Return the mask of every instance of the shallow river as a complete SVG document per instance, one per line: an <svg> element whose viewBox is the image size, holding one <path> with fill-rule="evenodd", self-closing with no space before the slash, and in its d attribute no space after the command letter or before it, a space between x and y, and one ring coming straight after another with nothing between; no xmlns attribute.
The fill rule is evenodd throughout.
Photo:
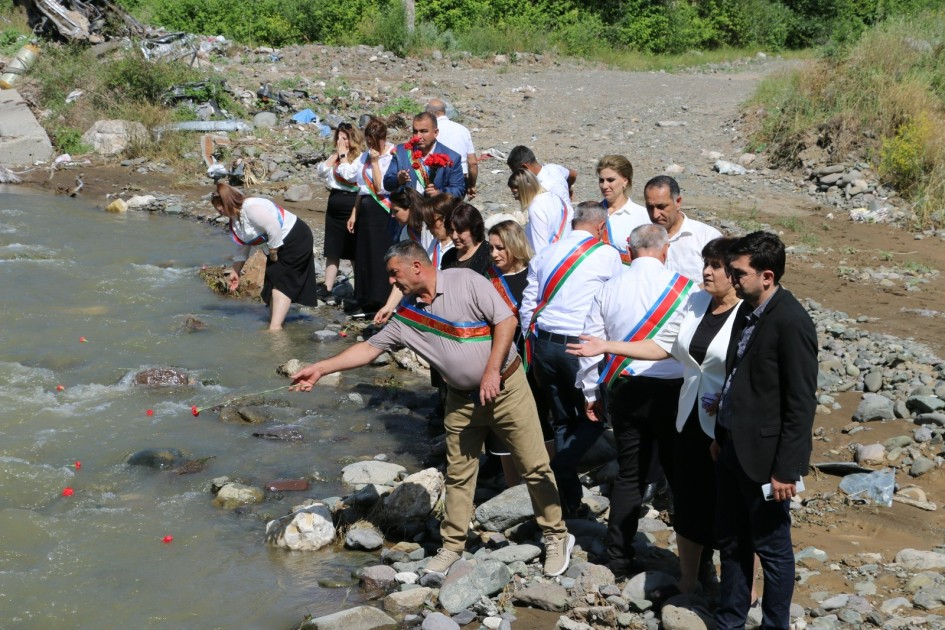
<svg viewBox="0 0 945 630"><path fill-rule="evenodd" d="M213 412L194 418L189 408L286 385L274 369L290 357L310 361L330 350L309 341L310 334L326 325L320 317L295 315L284 334L261 333L268 319L263 305L212 295L197 275L201 265L223 263L232 250L222 231L187 220L137 213L113 216L80 201L0 187L0 533L0 627L35 628L67 627L286 628L308 614L320 616L360 602L351 570L377 560L375 555L334 550L293 554L265 545L263 514L281 515L308 495L317 498L343 494L337 476L344 463L384 453L413 472L419 468L416 444L425 427L418 420L378 414L368 406L347 401L348 386L389 376L383 367L354 371L342 389L319 388L312 394L272 394L306 411L299 421L306 439L300 443L272 442L252 437L253 427L223 424ZM210 479L222 475L239 477L258 486L277 478L305 477L314 480L310 492L271 497L251 515L224 511L211 506ZM132 452L149 447L174 447L193 457L213 457L205 471L184 475L125 465L124 460ZM131 385L131 374L155 365L184 368L202 384L187 387L149 388ZM205 330L189 333L183 325L189 314L206 324Z"/></svg>

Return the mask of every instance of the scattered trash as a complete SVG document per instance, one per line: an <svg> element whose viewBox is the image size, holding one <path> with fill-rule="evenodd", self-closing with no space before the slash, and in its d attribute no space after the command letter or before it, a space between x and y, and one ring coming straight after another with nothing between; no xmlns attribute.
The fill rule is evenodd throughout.
<svg viewBox="0 0 945 630"><path fill-rule="evenodd" d="M317 125L320 123L320 119L318 115L314 113L311 109L307 108L298 112L291 117L293 121L304 124L313 123Z"/></svg>
<svg viewBox="0 0 945 630"><path fill-rule="evenodd" d="M495 148L489 148L480 154L479 160L483 160L493 158L500 159L504 161L508 157L506 153Z"/></svg>
<svg viewBox="0 0 945 630"><path fill-rule="evenodd" d="M891 507L895 490L895 469L887 468L869 473L859 473L848 475L841 480L839 488L853 500L871 504L877 504Z"/></svg>
<svg viewBox="0 0 945 630"><path fill-rule="evenodd" d="M4 71L0 78L0 88L5 89L10 89L21 74L27 73L38 57L40 50L38 47L32 44L27 44L20 48L13 59L4 67Z"/></svg>
<svg viewBox="0 0 945 630"><path fill-rule="evenodd" d="M31 0L21 4L26 4L29 25L36 33L57 36L69 42L80 42L85 41L95 44L105 41L106 34L106 29L111 29L118 35L145 36L149 31L123 9L110 0L88 0L84 2L74 1L67 2L69 8L55 0Z"/></svg>
<svg viewBox="0 0 945 630"><path fill-rule="evenodd" d="M69 163L74 161L70 154L65 153L56 157L53 163L56 164Z"/></svg>
<svg viewBox="0 0 945 630"><path fill-rule="evenodd" d="M877 210L870 210L866 208L857 208L850 210L849 215L852 221L859 223L882 223L886 221L888 217L887 209L884 207Z"/></svg>
<svg viewBox="0 0 945 630"><path fill-rule="evenodd" d="M183 32L174 32L170 33L155 33L144 38L140 45L140 49L145 59L149 60L161 59L178 60L190 58L188 63L192 66L197 56L198 50L195 35Z"/></svg>
<svg viewBox="0 0 945 630"><path fill-rule="evenodd" d="M185 131L216 132L221 131L248 132L253 129L253 125L245 121L235 120L209 121L187 121L169 124L157 127L153 130L158 140L163 133L170 131Z"/></svg>
<svg viewBox="0 0 945 630"><path fill-rule="evenodd" d="M79 89L75 89L68 94L64 102L67 104L74 102L84 94L84 90Z"/></svg>
<svg viewBox="0 0 945 630"><path fill-rule="evenodd" d="M713 169L723 175L744 175L748 173L748 170L744 167L735 163L723 160L717 160L714 165Z"/></svg>
<svg viewBox="0 0 945 630"><path fill-rule="evenodd" d="M1 165L0 166L0 184L7 184L20 183L21 180L18 174Z"/></svg>
<svg viewBox="0 0 945 630"><path fill-rule="evenodd" d="M513 93L523 93L521 92L533 93L537 91L536 87L526 84L525 85L511 89Z"/></svg>

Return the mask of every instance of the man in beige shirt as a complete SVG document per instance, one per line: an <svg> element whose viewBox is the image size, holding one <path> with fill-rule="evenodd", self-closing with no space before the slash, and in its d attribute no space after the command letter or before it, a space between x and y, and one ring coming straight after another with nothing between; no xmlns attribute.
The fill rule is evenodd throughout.
<svg viewBox="0 0 945 630"><path fill-rule="evenodd" d="M311 365L293 375L293 391L308 391L325 374L367 365L385 351L404 345L418 353L442 374L448 386L445 420L447 455L445 515L441 525L443 546L426 566L426 571L444 573L463 555L472 511L479 456L488 433L493 432L506 443L527 487L538 525L543 529L546 556L543 571L553 577L566 571L575 540L564 524L557 487L544 446L537 411L519 359L511 346L517 320L487 278L465 269L436 270L419 244L407 239L392 246L385 257L389 279L406 296L387 325L378 334L330 358Z"/></svg>

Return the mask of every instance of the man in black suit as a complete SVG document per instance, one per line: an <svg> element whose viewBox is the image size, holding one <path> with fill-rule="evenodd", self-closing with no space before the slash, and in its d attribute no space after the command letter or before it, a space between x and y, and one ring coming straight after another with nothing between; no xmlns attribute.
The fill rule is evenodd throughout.
<svg viewBox="0 0 945 630"><path fill-rule="evenodd" d="M788 630L795 574L794 557L791 538L790 500L796 493L796 483L809 471L818 368L816 330L809 316L793 295L779 285L785 266L785 248L777 235L759 231L741 237L729 253L729 267L736 292L743 300L732 334L727 361L728 376L722 391L716 427L717 494L716 527L721 556L721 587L716 619L719 630L743 629L750 604L754 554L759 555L764 574L763 615L762 628ZM762 485L770 483L773 496L768 501L763 494Z"/></svg>

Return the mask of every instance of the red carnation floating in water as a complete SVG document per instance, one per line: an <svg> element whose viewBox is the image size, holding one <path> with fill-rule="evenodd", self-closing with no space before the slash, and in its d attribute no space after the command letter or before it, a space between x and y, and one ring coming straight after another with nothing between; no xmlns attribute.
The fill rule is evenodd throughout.
<svg viewBox="0 0 945 630"><path fill-rule="evenodd" d="M65 389L63 385L60 384L56 386L56 391L62 391Z"/></svg>
<svg viewBox="0 0 945 630"><path fill-rule="evenodd" d="M87 339L83 336L84 337L80 337L79 340L80 343L86 343L87 341Z"/></svg>
<svg viewBox="0 0 945 630"><path fill-rule="evenodd" d="M146 415L149 416L149 417L154 415L154 413L153 409L149 409L146 411Z"/></svg>
<svg viewBox="0 0 945 630"><path fill-rule="evenodd" d="M80 460L79 462L78 460L74 462L74 467L78 470L79 468L80 470L82 465Z"/></svg>
<svg viewBox="0 0 945 630"><path fill-rule="evenodd" d="M73 496L74 492L73 488L69 487L67 487L62 490L62 493L61 493L63 497L68 497Z"/></svg>
<svg viewBox="0 0 945 630"><path fill-rule="evenodd" d="M191 407L191 412L195 417L199 415L200 411L196 405L195 405Z"/></svg>
<svg viewBox="0 0 945 630"><path fill-rule="evenodd" d="M169 543L173 542L173 536L169 535L167 535L162 538L162 542L165 544L169 544Z"/></svg>

